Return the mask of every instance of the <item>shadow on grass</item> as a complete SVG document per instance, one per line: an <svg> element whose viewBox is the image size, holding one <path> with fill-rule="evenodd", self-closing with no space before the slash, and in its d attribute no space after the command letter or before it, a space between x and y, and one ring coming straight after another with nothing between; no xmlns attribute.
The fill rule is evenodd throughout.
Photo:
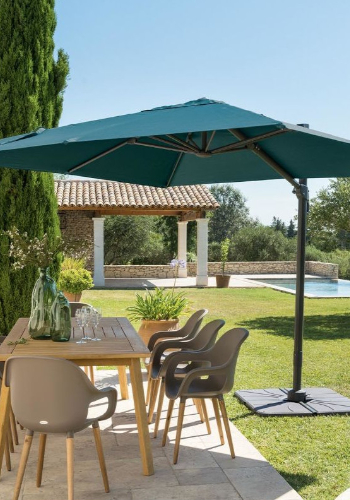
<svg viewBox="0 0 350 500"><path fill-rule="evenodd" d="M350 338L350 314L337 314L335 315L313 315L305 317L304 338L310 340L321 340L344 339ZM294 337L294 317L262 317L244 321L241 325L250 330L262 330L269 334L280 336L290 337Z"/></svg>
<svg viewBox="0 0 350 500"><path fill-rule="evenodd" d="M300 473L290 473L277 467L275 467L276 469L282 476L292 487L294 489L299 492L300 492L301 489L317 482L318 480L317 478L313 476Z"/></svg>

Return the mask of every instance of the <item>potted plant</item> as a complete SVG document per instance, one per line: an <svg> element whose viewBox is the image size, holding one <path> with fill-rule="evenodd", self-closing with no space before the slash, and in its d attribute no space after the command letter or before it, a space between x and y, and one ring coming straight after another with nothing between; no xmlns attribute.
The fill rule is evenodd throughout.
<svg viewBox="0 0 350 500"><path fill-rule="evenodd" d="M216 275L216 283L218 288L228 288L229 286L230 279L231 275L225 274L225 269L228 258L228 256L230 241L227 237L226 239L222 241L220 245L221 267L222 272L218 275Z"/></svg>
<svg viewBox="0 0 350 500"><path fill-rule="evenodd" d="M77 269L72 268L61 271L59 279L59 288L62 289L64 294L69 301L74 302L79 302L83 291L92 288L93 284L93 280L90 272L82 267Z"/></svg>
<svg viewBox="0 0 350 500"><path fill-rule="evenodd" d="M127 308L131 321L142 321L138 332L145 344L147 345L150 338L153 334L159 331L164 331L175 330L179 328L179 317L185 310L188 305L188 301L183 292L175 293L175 284L178 272L178 268L184 266L185 262L173 259L170 266L174 268L174 284L172 290L168 290L157 288L153 291L146 291L145 295L136 294L136 304Z"/></svg>

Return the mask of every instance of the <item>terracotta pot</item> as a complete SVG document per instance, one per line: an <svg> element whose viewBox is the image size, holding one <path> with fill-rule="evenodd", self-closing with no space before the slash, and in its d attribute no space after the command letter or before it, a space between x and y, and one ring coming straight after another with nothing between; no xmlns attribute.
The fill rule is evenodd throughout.
<svg viewBox="0 0 350 500"><path fill-rule="evenodd" d="M69 302L80 302L80 301L82 294L83 293L75 294L69 292L63 291L64 296L66 297Z"/></svg>
<svg viewBox="0 0 350 500"><path fill-rule="evenodd" d="M216 275L216 280L217 288L228 288L231 276L229 275Z"/></svg>
<svg viewBox="0 0 350 500"><path fill-rule="evenodd" d="M179 319L173 319L171 320L141 320L141 325L138 331L139 334L146 346L147 346L150 338L153 334L160 331L164 331L175 330L179 328Z"/></svg>

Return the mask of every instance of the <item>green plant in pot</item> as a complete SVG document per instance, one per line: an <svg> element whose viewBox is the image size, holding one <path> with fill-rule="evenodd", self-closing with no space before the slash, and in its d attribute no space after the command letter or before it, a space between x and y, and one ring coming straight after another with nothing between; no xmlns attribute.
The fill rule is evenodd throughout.
<svg viewBox="0 0 350 500"><path fill-rule="evenodd" d="M63 290L64 294L69 301L74 302L79 302L83 291L89 289L93 287L93 281L91 273L87 270L82 267L77 269L71 268L62 270L60 274L59 281L59 288Z"/></svg>
<svg viewBox="0 0 350 500"><path fill-rule="evenodd" d="M168 290L161 288L157 288L152 291L147 290L143 295L136 293L136 305L128 307L129 317L132 321L141 321L141 325L138 332L145 343L147 345L150 338L153 334L159 331L164 331L175 330L179 328L179 316L184 312L188 306L188 300L185 296L184 292L175 293L175 284L179 267L185 265L181 262L174 259L170 265L174 268L174 285L172 289Z"/></svg>
<svg viewBox="0 0 350 500"><path fill-rule="evenodd" d="M225 273L226 266L228 259L229 248L230 244L230 240L227 238L222 241L220 245L221 267L221 274L216 275L216 279L217 287L220 288L228 288L229 286L230 278L231 276Z"/></svg>

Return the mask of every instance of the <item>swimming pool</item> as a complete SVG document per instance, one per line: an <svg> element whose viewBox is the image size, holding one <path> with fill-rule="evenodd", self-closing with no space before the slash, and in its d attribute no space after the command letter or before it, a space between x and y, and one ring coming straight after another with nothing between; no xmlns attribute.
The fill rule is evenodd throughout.
<svg viewBox="0 0 350 500"><path fill-rule="evenodd" d="M327 297L331 298L336 297L350 297L350 281L346 280L338 279L314 278L305 278L305 296L314 298L319 297ZM281 291L292 293L296 288L296 278L268 278L266 279L253 279L256 281Z"/></svg>

